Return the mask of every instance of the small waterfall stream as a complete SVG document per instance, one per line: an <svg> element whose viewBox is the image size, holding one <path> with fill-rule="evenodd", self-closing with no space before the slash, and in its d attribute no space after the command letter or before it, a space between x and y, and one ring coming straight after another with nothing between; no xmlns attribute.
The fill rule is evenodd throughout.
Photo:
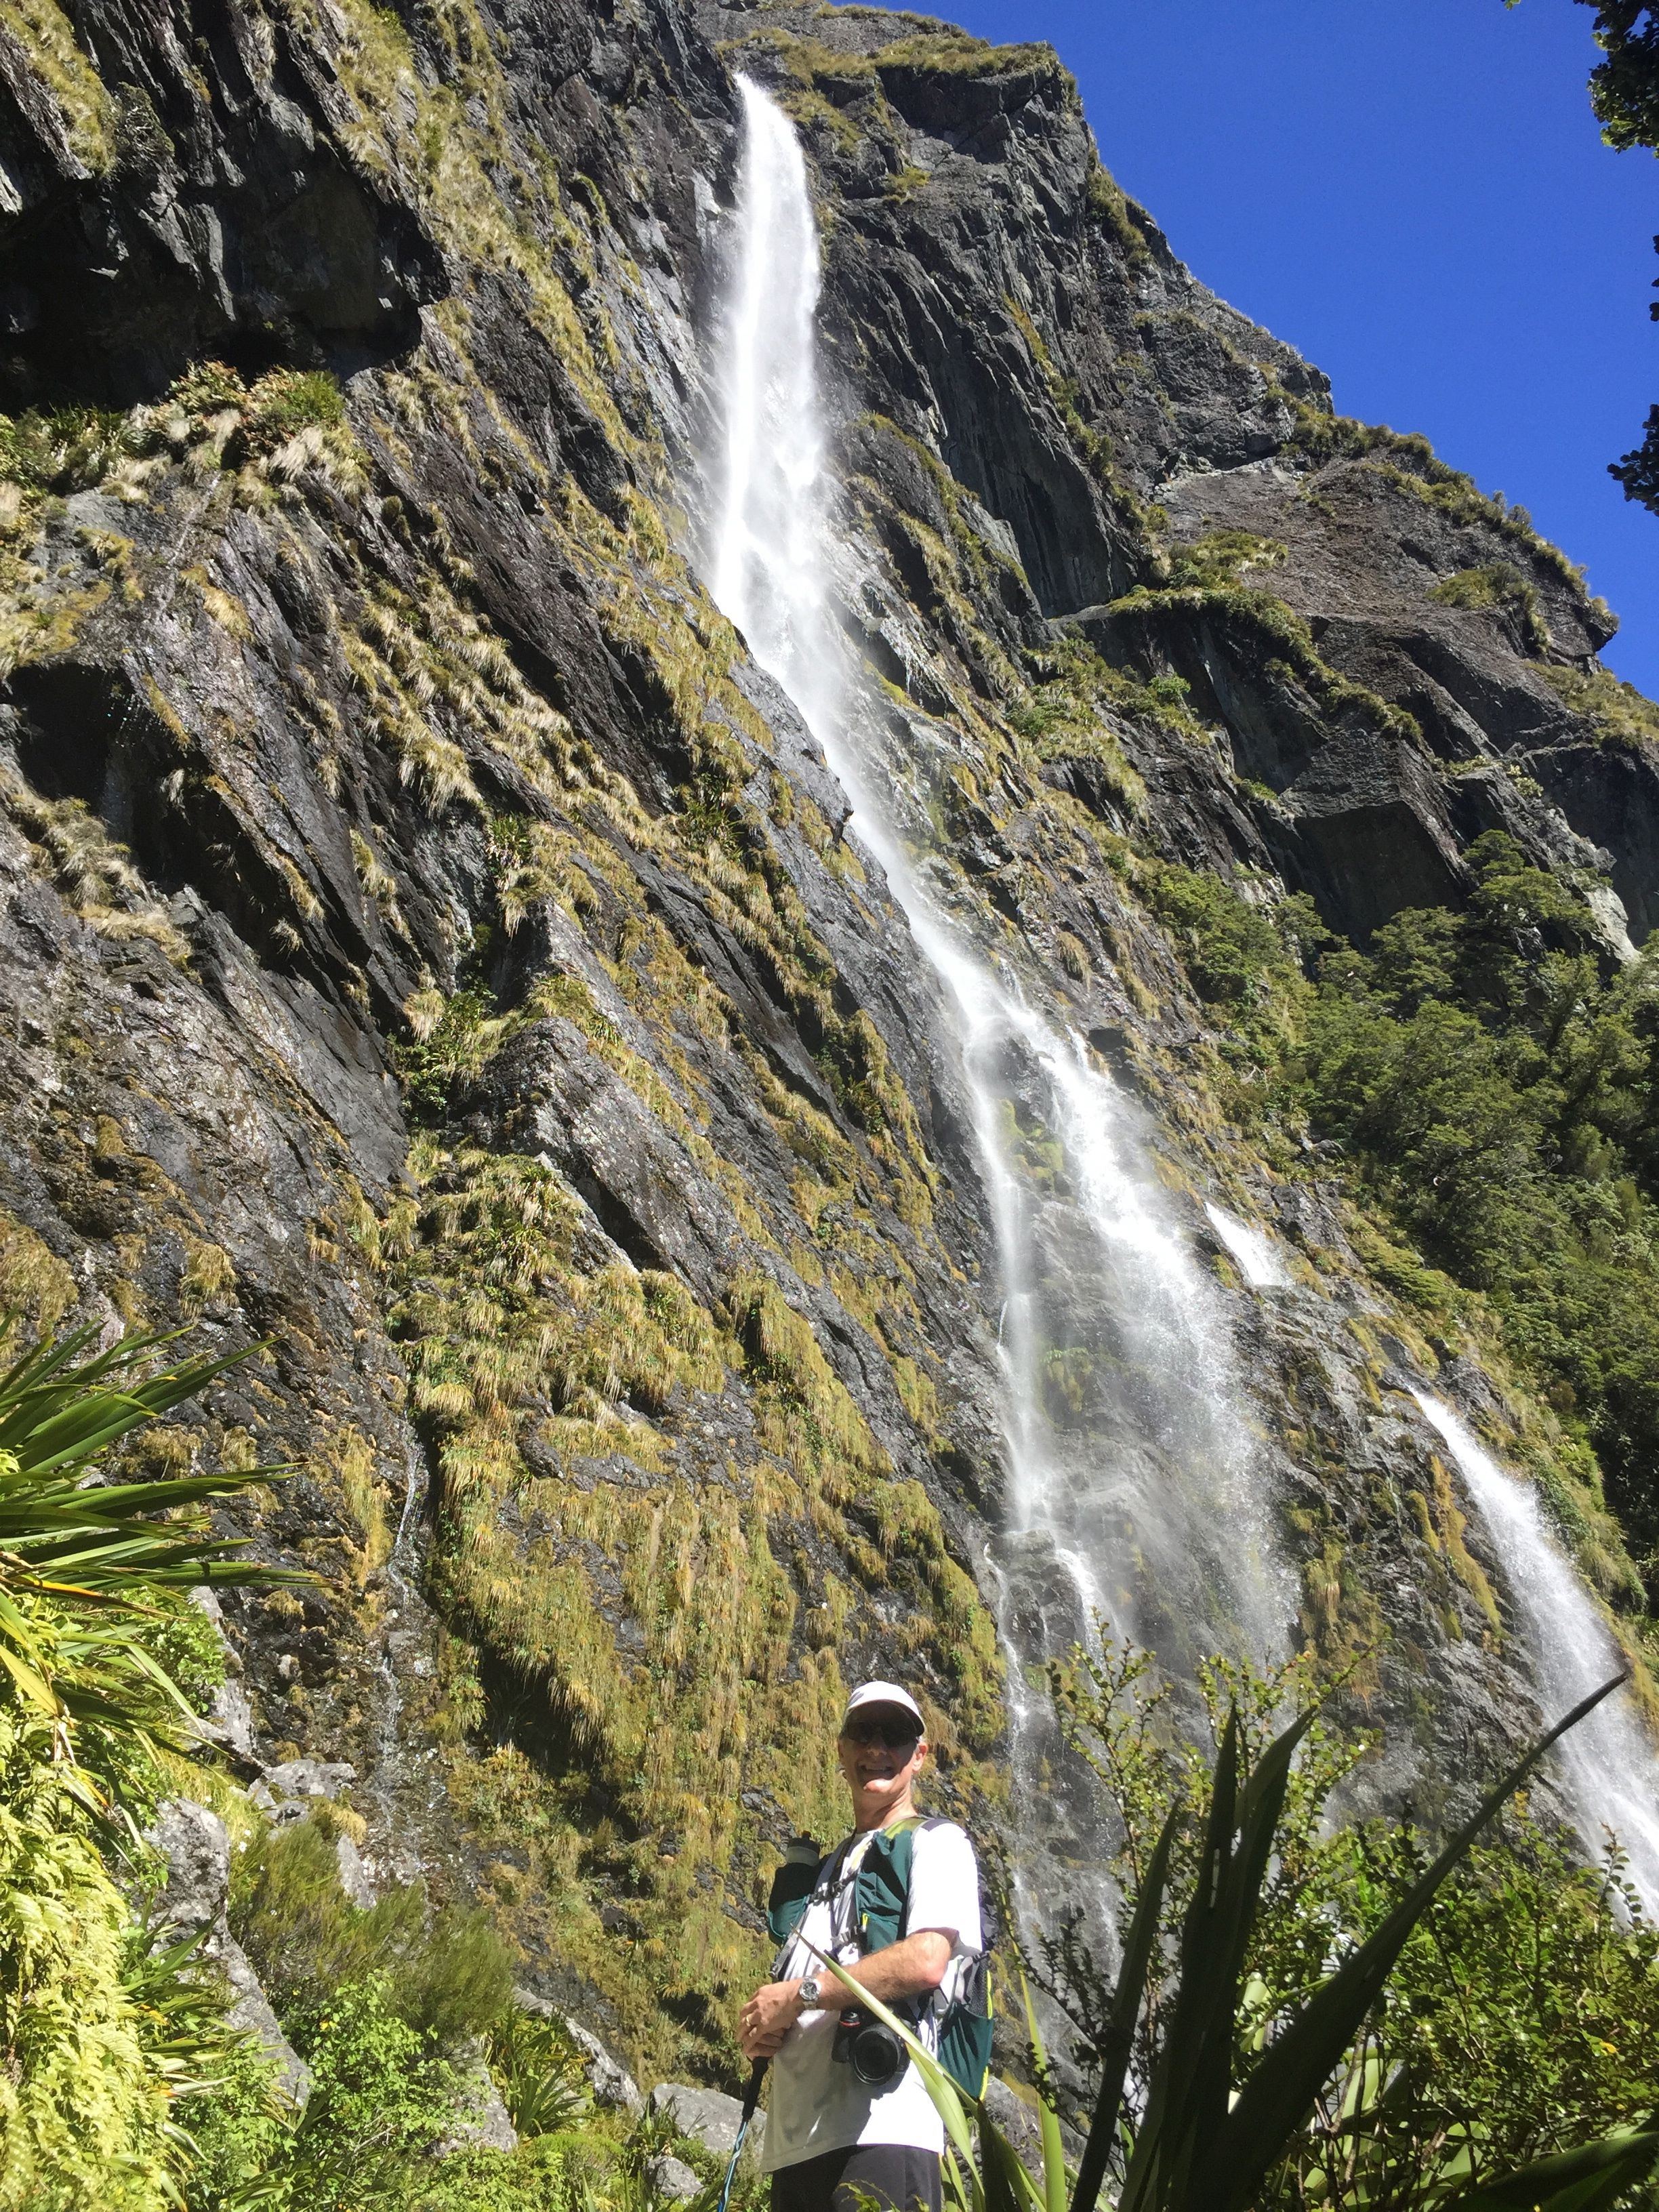
<svg viewBox="0 0 1659 2212"><path fill-rule="evenodd" d="M1462 1421L1444 1404L1423 1392L1412 1392L1425 1417L1443 1438L1480 1511L1514 1601L1545 1720L1554 1721L1625 1663L1590 1595L1547 1525L1537 1493L1531 1485L1499 1467ZM1626 1691L1599 1707L1561 1742L1554 1756L1577 1825L1591 1860L1601 1858L1608 1827L1614 1831L1629 1857L1628 1872L1650 1911L1659 1911L1659 1761Z"/></svg>
<svg viewBox="0 0 1659 2212"><path fill-rule="evenodd" d="M907 771L843 654L831 580L837 550L815 362L819 247L802 155L789 119L763 91L740 78L745 128L720 377L724 443L715 459L720 509L708 580L714 599L801 714L853 805L852 829L881 866L921 951L943 984L965 1079L995 1235L1002 1295L1003 1422L1010 1475L1006 1528L994 1559L1012 1659L1010 1697L1023 1803L1047 1806L1048 1832L1030 1841L1082 1874L1100 1850L1084 1808L1061 1806L1046 1696L1025 1686L1022 1671L1090 1632L1094 1613L1154 1649L1178 1672L1210 1648L1275 1652L1294 1606L1279 1560L1214 1291L1169 1218L1128 1104L1078 1039L1058 1031L1033 1010L1014 978L980 957L926 886L929 861L902 840Z"/></svg>

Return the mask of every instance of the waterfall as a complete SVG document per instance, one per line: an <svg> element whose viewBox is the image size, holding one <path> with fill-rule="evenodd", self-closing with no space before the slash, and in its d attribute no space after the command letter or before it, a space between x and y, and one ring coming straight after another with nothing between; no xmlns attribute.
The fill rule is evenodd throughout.
<svg viewBox="0 0 1659 2212"><path fill-rule="evenodd" d="M1010 1478L1006 1528L991 1562L1002 1593L1016 1761L1063 1834L1054 1846L1076 1865L1100 1856L1085 1808L1060 1804L1046 1697L1026 1691L1022 1670L1090 1632L1097 1612L1184 1673L1206 1648L1264 1655L1279 1649L1294 1603L1277 1555L1215 1291L1170 1222L1129 1104L1079 1041L1036 1012L1015 977L982 957L929 890L926 834L906 848L907 762L842 653L832 580L838 550L815 365L819 250L803 158L791 124L765 92L740 78L744 131L720 375L724 443L714 459L719 514L708 580L714 599L801 714L849 799L852 830L880 865L922 955L943 985L969 1095L995 1237L1002 1297L1003 1425Z"/></svg>
<svg viewBox="0 0 1659 2212"><path fill-rule="evenodd" d="M1546 1720L1556 1720L1625 1663L1593 1600L1547 1527L1534 1488L1498 1466L1458 1416L1431 1395L1413 1390L1416 1403L1445 1443L1474 1499L1510 1591ZM1611 1828L1628 1854L1630 1875L1650 1912L1659 1909L1659 1762L1625 1690L1603 1704L1565 1738L1554 1754L1578 1830L1591 1857L1600 1857Z"/></svg>
<svg viewBox="0 0 1659 2212"><path fill-rule="evenodd" d="M1213 1202L1206 1202L1205 1212L1222 1244L1238 1267L1248 1286L1257 1289L1289 1287L1291 1279L1266 1232L1237 1218Z"/></svg>

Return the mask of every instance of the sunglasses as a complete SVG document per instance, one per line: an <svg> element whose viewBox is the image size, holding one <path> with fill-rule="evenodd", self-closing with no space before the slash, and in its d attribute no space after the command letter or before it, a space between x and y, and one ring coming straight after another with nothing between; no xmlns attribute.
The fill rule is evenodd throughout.
<svg viewBox="0 0 1659 2212"><path fill-rule="evenodd" d="M856 1745L868 1746L878 1743L890 1749L899 1749L919 1741L920 1731L913 1722L900 1718L857 1718L849 1722L842 1731L844 1739Z"/></svg>

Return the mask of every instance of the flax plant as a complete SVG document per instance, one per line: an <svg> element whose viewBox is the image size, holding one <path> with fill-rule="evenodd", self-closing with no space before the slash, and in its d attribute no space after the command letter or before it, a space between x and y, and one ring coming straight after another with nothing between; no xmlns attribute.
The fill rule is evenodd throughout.
<svg viewBox="0 0 1659 2212"><path fill-rule="evenodd" d="M1095 2212L1113 2160L1121 2168L1115 2212L1249 2212L1302 2138L1325 2086L1341 2073L1409 1938L1445 1881L1553 1746L1626 1678L1607 1683L1549 1730L1498 1784L1382 1919L1282 2021L1244 2079L1235 2087L1234 2060L1249 1997L1246 1965L1297 1749L1314 1722L1316 1709L1304 1711L1245 1771L1238 1711L1230 1713L1205 1804L1172 1808L1144 1871L1100 2047L1101 2078L1088 2136L1075 2175L1066 2172L1058 2117L1044 2096L1040 2173L1030 2172L984 2106L961 2091L905 2025L832 1959L818 1955L852 1996L904 2039L945 2126L949 2184L959 2212ZM1454 2172L1425 2180L1410 2212L1607 2212L1648 2176L1659 2159L1659 2131L1633 2128L1474 2185ZM1178 1841L1190 1821L1201 1836L1197 1872L1174 1961L1164 1961L1159 1941L1161 1910ZM1164 1991L1158 2045L1142 2094L1132 2100L1128 2087L1138 2024L1167 1963L1173 1985ZM1047 2081L1034 2015L1029 2015L1039 2074Z"/></svg>

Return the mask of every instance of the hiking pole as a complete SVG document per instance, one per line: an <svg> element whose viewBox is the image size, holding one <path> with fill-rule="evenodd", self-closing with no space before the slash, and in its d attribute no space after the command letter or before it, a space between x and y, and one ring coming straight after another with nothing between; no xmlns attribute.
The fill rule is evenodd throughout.
<svg viewBox="0 0 1659 2212"><path fill-rule="evenodd" d="M752 2061L750 2075L743 2099L740 2123L718 2206L718 2212L726 2212L738 2166L749 2126L757 2107L760 2092L769 2061L763 2057Z"/></svg>

